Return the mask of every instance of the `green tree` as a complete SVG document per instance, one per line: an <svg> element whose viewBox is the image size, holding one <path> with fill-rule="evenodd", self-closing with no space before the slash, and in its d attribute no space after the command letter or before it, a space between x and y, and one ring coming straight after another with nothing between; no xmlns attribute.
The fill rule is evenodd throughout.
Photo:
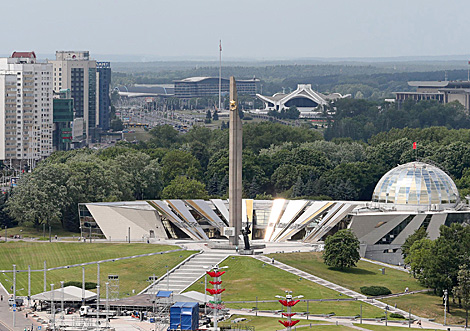
<svg viewBox="0 0 470 331"><path fill-rule="evenodd" d="M22 176L17 186L12 190L12 194L7 203L7 209L10 216L16 220L22 225L32 225L37 229L43 224L51 225L52 223L62 221L62 213L65 207L70 201L64 181L70 174L66 165L45 164L35 169L34 173L29 173Z"/></svg>
<svg viewBox="0 0 470 331"><path fill-rule="evenodd" d="M410 250L413 244L417 241L427 237L427 233L425 228L423 227L418 228L420 229L415 230L415 232L406 238L405 242L404 243L401 247L403 259L406 259L410 252Z"/></svg>
<svg viewBox="0 0 470 331"><path fill-rule="evenodd" d="M178 131L174 129L172 125L160 125L162 126L157 126L151 129L149 132L152 136L149 142L149 144L155 147L159 147L170 148L175 146L179 144L181 140L181 137Z"/></svg>
<svg viewBox="0 0 470 331"><path fill-rule="evenodd" d="M10 195L9 192L5 191L0 196L0 227L2 228L7 227L11 227L18 224L10 216L7 211L7 202Z"/></svg>
<svg viewBox="0 0 470 331"><path fill-rule="evenodd" d="M355 234L349 229L341 230L326 238L323 254L324 263L329 266L341 269L353 267L360 259L359 251L360 243Z"/></svg>
<svg viewBox="0 0 470 331"><path fill-rule="evenodd" d="M122 122L121 119L117 118L115 118L111 120L110 127L113 131L122 131L124 127Z"/></svg>
<svg viewBox="0 0 470 331"><path fill-rule="evenodd" d="M323 252L323 259L326 265L341 269L354 267L361 258L359 254L359 241L354 233L350 230L340 230L334 234L325 239L325 248Z"/></svg>
<svg viewBox="0 0 470 331"><path fill-rule="evenodd" d="M195 179L199 179L201 171L199 161L190 153L185 151L179 150L172 150L165 155L162 160L162 169L163 177L167 183L180 176L184 176Z"/></svg>
<svg viewBox="0 0 470 331"><path fill-rule="evenodd" d="M458 275L457 277L458 285L454 287L453 292L455 296L459 298L460 305L465 309L466 313L466 317L465 326L467 329L468 325L468 312L470 305L470 270L468 264L462 264L459 269Z"/></svg>
<svg viewBox="0 0 470 331"><path fill-rule="evenodd" d="M214 196L218 196L220 193L219 188L220 184L219 183L219 179L216 173L214 173L214 174L210 180L209 179L208 187L208 191L209 195Z"/></svg>
<svg viewBox="0 0 470 331"><path fill-rule="evenodd" d="M171 181L169 185L165 187L162 193L162 199L208 199L209 197L208 193L205 188L204 184L194 179L190 179L185 176L179 176Z"/></svg>
<svg viewBox="0 0 470 331"><path fill-rule="evenodd" d="M298 175L296 183L293 185L292 190L292 197L299 197L303 196L304 191L304 187L305 187L302 179L300 175L299 177Z"/></svg>

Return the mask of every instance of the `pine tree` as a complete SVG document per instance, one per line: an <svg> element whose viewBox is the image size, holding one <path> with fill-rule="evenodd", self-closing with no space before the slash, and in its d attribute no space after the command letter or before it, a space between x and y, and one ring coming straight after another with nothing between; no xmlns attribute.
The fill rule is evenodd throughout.
<svg viewBox="0 0 470 331"><path fill-rule="evenodd" d="M258 180L257 176L254 176L248 190L248 194L249 198L255 198L258 194L262 193L261 191L261 187Z"/></svg>
<svg viewBox="0 0 470 331"><path fill-rule="evenodd" d="M214 121L217 121L219 118L217 110L215 110L212 118Z"/></svg>
<svg viewBox="0 0 470 331"><path fill-rule="evenodd" d="M208 185L208 191L209 195L214 196L218 196L220 192L219 189L219 179L216 173L214 173L213 177L209 180Z"/></svg>
<svg viewBox="0 0 470 331"><path fill-rule="evenodd" d="M222 196L226 194L228 189L229 183L229 181L228 174L226 174L221 181L220 181L218 190L220 195Z"/></svg>
<svg viewBox="0 0 470 331"><path fill-rule="evenodd" d="M295 197L299 197L303 195L304 191L304 184L300 175L299 175L295 184L293 185L292 190L292 196Z"/></svg>

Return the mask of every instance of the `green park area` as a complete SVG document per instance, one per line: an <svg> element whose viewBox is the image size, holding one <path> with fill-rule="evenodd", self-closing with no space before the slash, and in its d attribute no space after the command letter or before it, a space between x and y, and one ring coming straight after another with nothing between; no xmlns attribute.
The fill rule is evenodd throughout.
<svg viewBox="0 0 470 331"><path fill-rule="evenodd" d="M222 278L225 291L222 296L228 308L256 308L256 299L258 310L281 310L283 306L276 300L275 295L284 295L287 290L292 291L294 296L303 295L305 299L315 299L324 301L313 301L309 303L309 313L314 314L334 314L340 316L355 316L360 314L361 302L344 300L349 298L325 287L306 280L250 257L230 257L221 264L221 266L229 266ZM363 316L371 318L381 317L385 314L382 310L367 304L362 304ZM191 286L187 291L195 291L204 292L204 276ZM308 309L306 302L301 302L295 306L295 311L304 312ZM233 301L254 301L247 303L237 303ZM271 299L272 302L259 302Z"/></svg>
<svg viewBox="0 0 470 331"><path fill-rule="evenodd" d="M413 314L423 317L433 319L438 323L444 323L444 308L442 300L442 297L433 294L433 292L421 293L404 296L390 298L382 300L382 301L391 305L397 305L397 307L406 311L411 310ZM446 324L459 325L465 324L465 309L458 306L458 300L457 298L454 304L451 297L449 298L450 308L450 313L447 313Z"/></svg>
<svg viewBox="0 0 470 331"><path fill-rule="evenodd" d="M37 229L29 226L16 226L14 227L10 227L5 230L4 228L0 230L0 241L4 241L5 235L9 238L12 238L14 236L19 236L26 239L34 238L38 238L40 240L49 240L49 228L45 226ZM81 234L76 232L71 232L63 229L59 224L55 224L51 227L50 236L53 241L56 235L60 238L66 237L73 241L72 237L78 238Z"/></svg>
<svg viewBox="0 0 470 331"><path fill-rule="evenodd" d="M322 258L322 253L308 252L310 253L297 253L275 254L268 255L279 261L329 281L340 285L360 293L360 287L365 286L384 286L390 289L392 293L397 293L404 292L407 287L412 291L425 289L408 273L390 268L386 268L384 275L381 270L382 266L372 263L364 261L358 261L357 267L349 268L342 270L325 265Z"/></svg>
<svg viewBox="0 0 470 331"><path fill-rule="evenodd" d="M17 270L27 270L29 264L32 269L42 269L44 261L47 260L47 268L125 257L177 249L180 247L165 245L98 243L48 243L8 242L0 244L0 270L11 270L13 264L17 264ZM166 273L167 267L171 269L194 252L188 251L179 251L172 253L128 259L100 264L100 286L104 289L107 276L111 274L119 276L119 297L125 297L142 290L149 284L147 281L149 276L161 276ZM50 284L55 284L56 288L60 286L60 281L75 281L82 283L82 266L65 269L47 271L47 289L50 290ZM32 294L43 292L43 271L31 273ZM17 295L27 295L27 289L28 285L27 272L18 272L17 277ZM85 282L97 282L97 264L85 265ZM0 277L0 281L6 289L10 289L13 277L11 273L2 273Z"/></svg>
<svg viewBox="0 0 470 331"><path fill-rule="evenodd" d="M266 317L246 315L234 315L229 319L218 325L228 327L228 326L239 327L242 331L247 327L254 327L256 331L264 331L283 330L284 328L278 321L281 317ZM356 330L357 327L373 331L396 331L405 330L404 327L379 325L374 325L355 323L352 324L355 328L344 325L334 325L336 324L320 321L314 321L302 319L296 326L300 329L320 331L349 331ZM421 331L431 331L431 329L424 329L420 328ZM235 323L239 320L244 318L245 320Z"/></svg>
<svg viewBox="0 0 470 331"><path fill-rule="evenodd" d="M239 327L242 331L247 327L254 327L256 331L267 331L280 330L285 328L277 321L281 318L271 317L267 317L243 315L232 315L231 318L219 324L222 328L223 326L227 327L230 326L235 327ZM297 326L310 325L316 330L334 331L332 330L341 331L351 329L352 331L352 328L341 326L337 326L333 324L317 321L312 321L302 320ZM237 320L244 319L242 318L246 319L237 323L236 322Z"/></svg>
<svg viewBox="0 0 470 331"><path fill-rule="evenodd" d="M408 273L401 271L388 268L383 276L379 265L363 261L357 262L357 267L341 270L335 268L329 267L324 264L320 253L287 253L285 254L274 254L268 255L279 261L355 291L360 292L360 286L384 286L390 289L394 293L401 293L407 287L412 291L425 289ZM408 312L410 309L412 314L423 317L433 319L437 322L444 323L444 309L441 297L436 295L431 291L427 293L420 293L388 298L380 300L392 306L394 306ZM465 310L458 306L458 299L455 304L450 299L450 313L447 314L447 323L454 324L461 324L465 323Z"/></svg>

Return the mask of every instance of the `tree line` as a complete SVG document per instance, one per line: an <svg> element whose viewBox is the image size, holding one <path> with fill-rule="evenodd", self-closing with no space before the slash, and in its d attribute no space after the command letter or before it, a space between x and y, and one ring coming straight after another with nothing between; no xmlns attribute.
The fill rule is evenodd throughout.
<svg viewBox="0 0 470 331"><path fill-rule="evenodd" d="M193 127L187 134L181 134L170 126L163 125L150 130L152 139L139 143L119 142L116 146L100 150L84 149L55 153L39 164L32 173L23 174L16 188L0 201L0 223L13 222L39 227L42 223L59 222L67 229L78 229L77 203L86 202L152 199L228 197L228 130L213 130L203 127ZM395 129L374 136L367 142L354 140L350 138L335 138L330 141L323 139L321 131L306 127L292 127L270 122L244 124L243 141L243 195L247 198L269 199L273 197L351 200L370 200L374 187L383 174L398 164L419 160L437 165L449 173L456 183L462 196L470 193L470 129L453 130L441 126L422 129ZM418 141L418 150L412 150L413 141Z"/></svg>

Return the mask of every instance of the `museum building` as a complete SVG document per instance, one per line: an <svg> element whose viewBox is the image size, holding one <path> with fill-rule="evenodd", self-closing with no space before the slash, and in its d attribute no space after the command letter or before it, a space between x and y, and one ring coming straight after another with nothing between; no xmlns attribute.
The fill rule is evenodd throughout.
<svg viewBox="0 0 470 331"><path fill-rule="evenodd" d="M402 264L401 247L407 237L420 227L425 227L430 239L436 239L439 235L439 226L454 223L470 223L470 210L466 204L460 200L457 188L451 178L443 171L435 166L420 162L411 162L396 167L385 174L376 185L371 201L334 201L288 200L284 199L264 200L242 199L242 221L244 226L248 223L252 224L252 240L271 242L299 241L314 245L322 245L326 237L341 229L350 228L361 242L361 255L367 258L394 264ZM229 223L228 200L217 199L203 200L160 200L94 203L84 203L79 205L81 231L83 237L94 236L103 236L112 241L146 241L164 239L181 239L205 241L213 239L224 239L224 229Z"/></svg>

